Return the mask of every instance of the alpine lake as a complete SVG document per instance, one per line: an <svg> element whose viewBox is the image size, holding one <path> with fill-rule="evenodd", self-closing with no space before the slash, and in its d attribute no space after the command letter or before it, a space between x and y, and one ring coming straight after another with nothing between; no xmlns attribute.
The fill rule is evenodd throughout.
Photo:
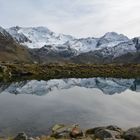
<svg viewBox="0 0 140 140"><path fill-rule="evenodd" d="M0 82L0 136L11 136L16 134L20 132L24 132L32 136L37 136L43 134L48 134L54 124L79 124L84 129L99 126L113 125L117 125L123 129L127 129L131 127L135 127L140 125L140 79L133 78L129 79L115 78L99 78L82 78L54 79L46 81L44 80L29 80L14 82Z"/></svg>

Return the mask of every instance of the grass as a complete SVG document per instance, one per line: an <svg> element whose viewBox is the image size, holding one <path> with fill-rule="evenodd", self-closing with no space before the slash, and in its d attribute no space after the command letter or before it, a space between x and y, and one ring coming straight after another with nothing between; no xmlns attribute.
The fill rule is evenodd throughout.
<svg viewBox="0 0 140 140"><path fill-rule="evenodd" d="M64 78L81 78L100 77L105 77L124 78L135 78L140 77L140 64L111 64L97 65L85 64L87 65L81 64L83 65L77 64L48 64L44 65L34 64L4 64L3 69L0 69L0 79L9 79L14 80L23 78L24 79L42 79L47 80L45 79Z"/></svg>

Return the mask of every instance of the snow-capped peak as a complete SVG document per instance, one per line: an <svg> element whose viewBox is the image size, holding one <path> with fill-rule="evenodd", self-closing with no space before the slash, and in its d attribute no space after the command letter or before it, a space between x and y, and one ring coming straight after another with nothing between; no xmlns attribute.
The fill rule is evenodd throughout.
<svg viewBox="0 0 140 140"><path fill-rule="evenodd" d="M85 38L77 39L70 41L69 41L64 44L72 48L73 50L74 48L77 52L77 54L84 53L91 51L93 51L97 49L96 47L98 42L98 38L92 38L88 37L90 38Z"/></svg>
<svg viewBox="0 0 140 140"><path fill-rule="evenodd" d="M14 27L7 29L7 33L8 31L16 41L31 48L41 48L45 46L46 46L45 49L55 52L61 52L65 51L69 52L70 51L74 52L74 55L80 55L78 54L96 51L101 51L104 56L113 55L117 57L123 54L130 52L135 52L136 50L135 43L127 37L125 35L116 33L117 32L109 32L100 38L95 38L91 37L78 39L69 35L59 34L54 32L50 30L46 27L38 26L40 27L21 27L15 26L17 27Z"/></svg>
<svg viewBox="0 0 140 140"><path fill-rule="evenodd" d="M21 28L23 27L16 26L15 27L11 27L11 28L5 30L16 40L14 41L17 41L19 43L31 42L23 33L19 33L19 30L23 29Z"/></svg>
<svg viewBox="0 0 140 140"><path fill-rule="evenodd" d="M121 43L125 42L129 42L130 40L130 39L122 34L119 34L115 32L109 32L107 33L99 39L97 46L99 48L104 48L113 47L120 44Z"/></svg>
<svg viewBox="0 0 140 140"><path fill-rule="evenodd" d="M119 34L115 32L109 32L105 34L102 38L103 39L105 39L109 41L127 41L130 39L122 34Z"/></svg>
<svg viewBox="0 0 140 140"><path fill-rule="evenodd" d="M21 38L25 38L26 36L26 40L24 41L23 39L21 43L28 46L30 48L40 48L46 45L52 45L63 44L69 40L72 40L73 38L73 37L69 35L57 34L53 32L46 27L38 26L40 27L28 27L24 28L18 27L20 28L14 27L7 29L8 32L15 38L16 38L16 40L20 42Z"/></svg>

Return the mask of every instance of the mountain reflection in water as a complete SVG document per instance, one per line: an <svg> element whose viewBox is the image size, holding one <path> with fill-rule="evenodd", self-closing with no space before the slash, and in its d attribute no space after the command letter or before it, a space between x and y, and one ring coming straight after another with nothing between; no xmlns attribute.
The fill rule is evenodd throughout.
<svg viewBox="0 0 140 140"><path fill-rule="evenodd" d="M14 94L34 94L40 96L42 96L52 91L57 90L69 89L75 87L81 87L88 88L93 89L91 88L96 88L100 90L105 94L112 95L117 93L121 93L128 89L134 91L139 92L140 90L140 80L138 79L125 79L107 78L97 78L79 79L72 78L68 79L55 79L46 81L40 80L42 81L33 80L29 81L25 81L9 83L0 83L0 92L4 92L2 91L8 92Z"/></svg>

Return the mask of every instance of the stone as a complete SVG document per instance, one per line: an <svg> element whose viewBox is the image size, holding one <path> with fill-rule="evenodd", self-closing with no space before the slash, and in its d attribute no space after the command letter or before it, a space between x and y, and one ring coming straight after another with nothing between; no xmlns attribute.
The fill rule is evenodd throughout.
<svg viewBox="0 0 140 140"><path fill-rule="evenodd" d="M68 138L71 136L69 135L71 130L72 130L72 127L71 126L67 126L62 124L56 124L52 129L52 135L50 136L57 138Z"/></svg>
<svg viewBox="0 0 140 140"><path fill-rule="evenodd" d="M28 140L28 136L23 132L24 133L20 133L13 139L16 140Z"/></svg>
<svg viewBox="0 0 140 140"><path fill-rule="evenodd" d="M123 132L124 133L122 129L116 126L108 126L106 127L98 127L90 129L86 131L86 135L94 135L95 138L98 138L102 140L121 140L123 136Z"/></svg>
<svg viewBox="0 0 140 140"><path fill-rule="evenodd" d="M83 132L82 131L78 125L74 126L75 127L71 130L70 135L70 136L74 138L81 137L83 136Z"/></svg>
<svg viewBox="0 0 140 140"><path fill-rule="evenodd" d="M62 124L57 124L53 126L52 131L53 133L58 132L56 131L62 128L66 126Z"/></svg>
<svg viewBox="0 0 140 140"><path fill-rule="evenodd" d="M80 136L84 136L83 135L82 131L78 125L70 125L66 126L68 125L56 124L58 125L55 125L52 129L53 134L50 136L57 138L69 138L74 137L75 138Z"/></svg>
<svg viewBox="0 0 140 140"><path fill-rule="evenodd" d="M135 127L137 128L132 128L128 130L124 133L124 138L127 140L140 140L140 127Z"/></svg>
<svg viewBox="0 0 140 140"><path fill-rule="evenodd" d="M107 126L106 129L113 130L113 131L117 131L123 134L124 132L122 129L117 126L113 125L109 125L111 126Z"/></svg>

